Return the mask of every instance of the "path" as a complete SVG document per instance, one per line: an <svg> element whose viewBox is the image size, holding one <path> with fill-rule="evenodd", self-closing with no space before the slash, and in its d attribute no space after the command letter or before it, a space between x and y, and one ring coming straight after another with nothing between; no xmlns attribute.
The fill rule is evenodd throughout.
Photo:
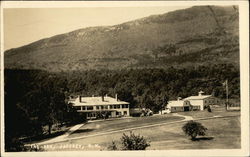
<svg viewBox="0 0 250 157"><path fill-rule="evenodd" d="M185 121L194 120L193 117L189 116L187 116L181 115L177 113L173 113L174 116L184 117L185 119L181 121Z"/></svg>
<svg viewBox="0 0 250 157"><path fill-rule="evenodd" d="M49 143L54 143L58 142L63 141L71 134L77 130L84 125L86 124L78 124L72 127L64 134L59 136L46 141L40 142L35 144L41 145Z"/></svg>

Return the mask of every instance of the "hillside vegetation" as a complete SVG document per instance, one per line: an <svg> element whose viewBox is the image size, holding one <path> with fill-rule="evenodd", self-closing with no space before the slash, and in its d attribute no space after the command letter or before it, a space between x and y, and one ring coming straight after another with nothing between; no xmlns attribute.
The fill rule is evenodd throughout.
<svg viewBox="0 0 250 157"><path fill-rule="evenodd" d="M86 28L44 39L19 48L9 50L5 52L5 65L7 68L30 69L41 69L51 71L86 70L87 69L113 69L136 68L150 68L154 67L161 68L165 68L170 66L181 67L216 64L221 63L231 63L238 67L239 61L239 21L237 8L232 6L223 7L213 6L197 6L186 9L175 11L160 15L155 15L113 26Z"/></svg>

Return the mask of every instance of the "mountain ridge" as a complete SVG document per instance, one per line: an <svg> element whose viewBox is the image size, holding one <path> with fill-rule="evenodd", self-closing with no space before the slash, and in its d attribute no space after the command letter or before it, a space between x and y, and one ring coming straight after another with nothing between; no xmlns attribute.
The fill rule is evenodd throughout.
<svg viewBox="0 0 250 157"><path fill-rule="evenodd" d="M174 11L159 15L154 15L112 26L103 26L91 27L80 29L48 38L42 39L27 45L17 48L5 51L5 67L10 69L14 68L25 69L41 69L51 71L86 70L89 69L106 69L138 68L157 67L163 68L172 66L208 65L212 62L229 63L239 65L239 41L238 14L233 6L226 7L210 6L196 6L191 8Z"/></svg>

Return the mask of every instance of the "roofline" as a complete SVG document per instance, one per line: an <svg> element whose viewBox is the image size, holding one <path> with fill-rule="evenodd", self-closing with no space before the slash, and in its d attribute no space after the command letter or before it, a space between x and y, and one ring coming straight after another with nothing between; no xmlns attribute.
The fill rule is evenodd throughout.
<svg viewBox="0 0 250 157"><path fill-rule="evenodd" d="M131 104L127 102L122 101L124 102L115 103L111 103L101 104L89 104L79 103L72 105L75 106L94 106L107 105L118 105L129 104L127 105Z"/></svg>
<svg viewBox="0 0 250 157"><path fill-rule="evenodd" d="M211 95L202 95L207 97L201 98L190 99L189 97L200 97L198 96L190 96L186 98L182 99L185 100L200 100L205 99L209 97L214 97Z"/></svg>

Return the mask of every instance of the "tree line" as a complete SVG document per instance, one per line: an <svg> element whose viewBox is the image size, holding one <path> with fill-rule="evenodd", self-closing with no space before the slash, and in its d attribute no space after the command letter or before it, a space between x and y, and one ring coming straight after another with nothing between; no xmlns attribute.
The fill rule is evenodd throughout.
<svg viewBox="0 0 250 157"><path fill-rule="evenodd" d="M4 83L5 115L5 131L6 151L20 151L18 140L22 137L29 137L39 135L46 133L51 134L51 127L55 124L70 124L78 122L83 119L77 114L75 110L67 105L67 101L70 96L83 95L81 96L102 95L107 94L114 97L117 93L120 100L129 102L131 107L149 108L154 112L160 111L169 100L176 100L177 97L185 97L193 95L197 95L198 91L202 90L207 94L211 94L220 98L225 98L225 92L222 83L227 79L229 83L229 98L240 99L240 76L239 69L233 65L229 64L219 64L214 66L201 66L189 68L175 68L171 67L164 69L149 68L141 69L109 70L104 70L100 71L96 70L75 71L55 73L39 70L29 70L5 69ZM45 126L48 129L44 130Z"/></svg>

